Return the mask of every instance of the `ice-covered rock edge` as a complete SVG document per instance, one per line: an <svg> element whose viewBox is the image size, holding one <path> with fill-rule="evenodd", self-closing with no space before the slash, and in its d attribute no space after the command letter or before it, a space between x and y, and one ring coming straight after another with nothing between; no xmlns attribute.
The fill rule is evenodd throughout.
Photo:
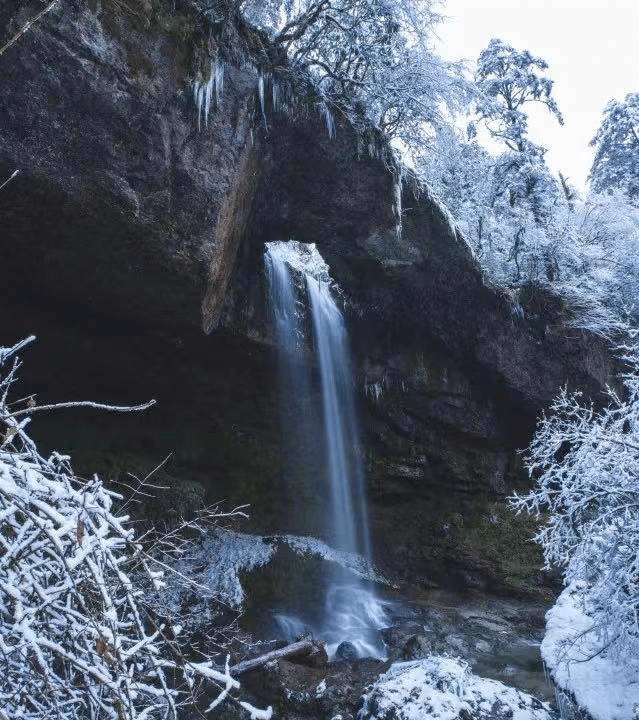
<svg viewBox="0 0 639 720"><path fill-rule="evenodd" d="M575 582L566 587L546 616L546 633L541 646L542 657L556 685L573 696L577 704L595 720L630 720L639 717L639 641L633 658L627 658L622 661L610 656L592 620L584 610L583 584Z"/></svg>
<svg viewBox="0 0 639 720"><path fill-rule="evenodd" d="M213 598L233 608L240 608L244 600L244 592L238 575L265 565L271 561L279 548L285 545L301 556L311 556L336 563L363 579L372 582L387 585L392 585L370 562L358 555L334 549L318 538L289 535L277 535L267 536L246 534L222 528L211 528L202 538L198 550L180 561L180 573L187 576L207 591L198 600L198 616L204 623L208 618L206 598ZM177 581L171 582L163 592L165 601L177 611L182 606L184 587Z"/></svg>

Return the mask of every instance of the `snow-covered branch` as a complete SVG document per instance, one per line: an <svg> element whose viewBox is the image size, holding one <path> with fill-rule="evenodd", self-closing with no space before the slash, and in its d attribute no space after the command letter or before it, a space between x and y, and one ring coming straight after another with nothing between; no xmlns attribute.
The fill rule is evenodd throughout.
<svg viewBox="0 0 639 720"><path fill-rule="evenodd" d="M200 684L213 689L211 707L229 697L239 686L227 667L219 669L208 658L191 660L185 647L176 641L181 629L154 611L147 601L148 594L159 590L164 582L162 568L127 524L128 517L114 513L116 494L106 489L97 477L84 482L73 475L68 458L55 453L48 459L41 456L25 430L30 412L12 410L6 400L19 363L14 357L33 337L9 348L0 348L0 369L14 358L0 382L0 417L7 429L0 450L0 707L5 717L35 720L43 717L127 720L177 719L179 707L193 703ZM162 539L162 551L182 551L181 540L175 536ZM259 717L271 717L267 709Z"/></svg>
<svg viewBox="0 0 639 720"><path fill-rule="evenodd" d="M635 652L639 638L639 480L639 350L635 343L626 354L632 370L623 377L624 393L622 397L609 390L609 405L600 410L564 389L539 424L527 457L527 467L537 486L527 495L512 498L513 507L546 519L536 538L543 548L547 564L563 568L567 584L577 582L583 587L584 610L593 620L592 631L611 654L618 656Z"/></svg>

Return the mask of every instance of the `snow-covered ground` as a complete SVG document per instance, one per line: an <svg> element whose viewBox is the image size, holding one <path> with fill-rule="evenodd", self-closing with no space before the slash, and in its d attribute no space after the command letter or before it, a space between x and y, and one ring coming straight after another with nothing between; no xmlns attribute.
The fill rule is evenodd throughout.
<svg viewBox="0 0 639 720"><path fill-rule="evenodd" d="M546 615L546 634L541 646L542 656L556 684L573 695L579 706L585 710L596 720L632 720L639 717L639 643L634 657L628 657L621 661L610 657L597 634L592 619L584 612L581 591L584 585L574 582L562 592L553 608Z"/></svg>
<svg viewBox="0 0 639 720"><path fill-rule="evenodd" d="M471 673L468 664L462 660L443 656L431 656L423 660L394 663L386 673L380 676L371 689L365 696L363 706L357 716L358 720L456 720L460 718L472 718L478 720L505 718L512 720L550 720L555 716L546 704L527 694L496 681L483 678Z"/></svg>

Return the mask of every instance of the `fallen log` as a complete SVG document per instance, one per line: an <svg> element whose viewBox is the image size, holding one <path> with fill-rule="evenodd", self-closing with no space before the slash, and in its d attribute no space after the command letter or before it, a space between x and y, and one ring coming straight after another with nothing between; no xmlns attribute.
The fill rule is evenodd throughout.
<svg viewBox="0 0 639 720"><path fill-rule="evenodd" d="M288 645L284 647L276 649L257 657L240 662L230 668L230 673L232 676L241 674L265 665L272 660L287 658L294 656L310 656L321 653L325 655L325 650L323 644L316 640L310 638L306 638Z"/></svg>

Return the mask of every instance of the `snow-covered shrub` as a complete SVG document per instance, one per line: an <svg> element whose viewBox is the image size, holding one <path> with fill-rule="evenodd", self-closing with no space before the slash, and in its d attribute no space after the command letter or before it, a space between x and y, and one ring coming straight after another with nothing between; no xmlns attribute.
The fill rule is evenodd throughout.
<svg viewBox="0 0 639 720"><path fill-rule="evenodd" d="M74 476L67 457L54 453L48 458L42 457L25 430L31 414L40 410L31 399L9 403L8 395L19 365L15 355L31 338L10 348L0 348L0 369L5 373L0 382L0 677L0 719L28 720L36 718L138 720L176 717L179 706L191 702L201 681L214 683L214 706L240 685L225 668L215 668L209 660L188 661L175 640L180 628L162 624L145 604L144 589L162 586L162 573L127 525L127 518L114 514L115 495L96 477L86 482Z"/></svg>
<svg viewBox="0 0 639 720"><path fill-rule="evenodd" d="M601 651L613 657L636 654L639 646L639 349L635 339L634 344L626 349L626 359L632 370L623 376L623 395L609 391L610 405L599 411L591 404L584 404L579 393L571 394L565 388L551 406L550 413L541 420L529 449L526 466L537 485L525 496L512 498L513 507L539 516L543 513L548 519L535 538L541 544L547 564L564 568L565 583L581 583L584 611L594 621L588 633L596 638Z"/></svg>

